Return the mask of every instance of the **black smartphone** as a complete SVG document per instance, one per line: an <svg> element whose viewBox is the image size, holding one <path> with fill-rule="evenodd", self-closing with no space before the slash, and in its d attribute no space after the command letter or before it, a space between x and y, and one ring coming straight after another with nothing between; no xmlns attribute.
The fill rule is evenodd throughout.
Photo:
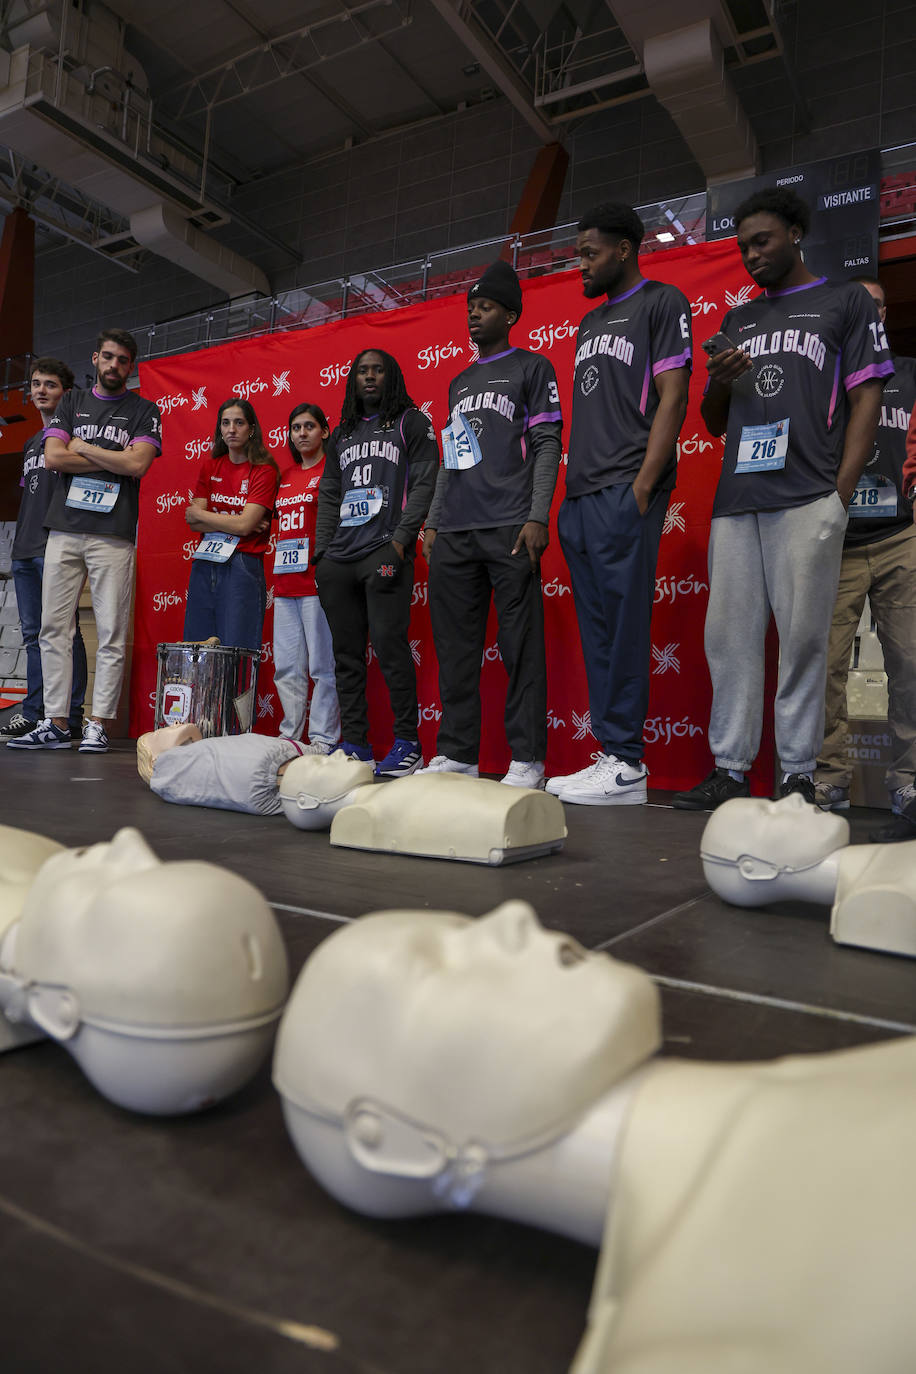
<svg viewBox="0 0 916 1374"><path fill-rule="evenodd" d="M704 351L711 357L724 351L736 349L737 345L725 334L720 332L705 340L701 345Z"/></svg>

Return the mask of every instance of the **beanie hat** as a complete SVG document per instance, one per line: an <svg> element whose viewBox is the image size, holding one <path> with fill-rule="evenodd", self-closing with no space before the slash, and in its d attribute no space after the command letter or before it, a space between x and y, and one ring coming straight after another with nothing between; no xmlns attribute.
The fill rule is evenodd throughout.
<svg viewBox="0 0 916 1374"><path fill-rule="evenodd" d="M518 276L509 264L500 259L486 268L483 274L468 292L468 301L480 297L497 302L520 317L522 310L522 293Z"/></svg>

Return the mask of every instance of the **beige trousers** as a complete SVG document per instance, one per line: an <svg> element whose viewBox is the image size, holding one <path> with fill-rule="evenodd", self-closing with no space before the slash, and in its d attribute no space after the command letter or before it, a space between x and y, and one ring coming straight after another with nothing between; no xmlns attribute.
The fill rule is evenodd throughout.
<svg viewBox="0 0 916 1374"><path fill-rule="evenodd" d="M847 716L846 684L853 641L867 595L884 657L888 681L888 725L894 739L894 756L885 778L890 793L913 782L916 771L916 525L872 544L844 548L828 649L825 736L818 760L817 781L848 788L852 771L846 756Z"/></svg>
<svg viewBox="0 0 916 1374"><path fill-rule="evenodd" d="M129 621L135 551L134 544L122 538L50 531L47 541L42 589L42 620L39 641L41 656L46 716L62 718L68 715L71 691L73 618L84 581L88 576L98 637L94 687L91 714L106 720L116 716L124 670L125 650Z"/></svg>

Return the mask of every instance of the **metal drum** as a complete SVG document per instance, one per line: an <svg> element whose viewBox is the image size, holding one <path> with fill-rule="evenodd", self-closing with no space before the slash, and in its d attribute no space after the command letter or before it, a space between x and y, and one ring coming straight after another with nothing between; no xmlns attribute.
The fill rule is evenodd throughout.
<svg viewBox="0 0 916 1374"><path fill-rule="evenodd" d="M241 648L177 642L157 645L158 665L154 727L190 722L197 725L204 737L231 735L251 731L255 714L259 653Z"/></svg>

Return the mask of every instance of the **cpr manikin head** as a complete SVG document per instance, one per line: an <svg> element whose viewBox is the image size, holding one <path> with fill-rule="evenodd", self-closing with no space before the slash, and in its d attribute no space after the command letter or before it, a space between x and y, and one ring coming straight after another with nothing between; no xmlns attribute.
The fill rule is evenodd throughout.
<svg viewBox="0 0 916 1374"><path fill-rule="evenodd" d="M328 830L335 813L352 800L356 788L373 783L373 766L346 755L341 749L327 755L304 755L293 760L283 768L279 781L281 806L288 820L298 828L306 830Z"/></svg>
<svg viewBox="0 0 916 1374"><path fill-rule="evenodd" d="M246 1083L266 1054L289 987L286 954L277 924L263 897L245 880L213 865L197 862L160 863L136 830L123 829L111 842L59 853L43 864L28 894L16 932L13 955L18 994L6 1014L25 1015L67 1048L99 1091L114 1102L137 1111L161 1114L194 1111L222 1098Z"/></svg>
<svg viewBox="0 0 916 1374"><path fill-rule="evenodd" d="M755 906L795 897L822 900L818 893L818 873L837 851L850 843L849 825L842 817L806 803L799 793L793 793L777 801L758 798L733 799L720 806L711 816L701 838L700 854L707 882L720 897L734 905ZM824 900L832 900L832 885Z"/></svg>
<svg viewBox="0 0 916 1374"><path fill-rule="evenodd" d="M336 931L317 948L302 970L281 1023L274 1063L274 1082L283 1099L286 1122L301 1158L324 1186L343 1203L373 1215L402 1215L466 1203L487 1166L541 1149L565 1134L604 1092L652 1054L661 1040L657 992L647 974L602 955L591 955L565 935L543 929L528 904L511 900L479 920L441 911L391 911L366 916Z"/></svg>

